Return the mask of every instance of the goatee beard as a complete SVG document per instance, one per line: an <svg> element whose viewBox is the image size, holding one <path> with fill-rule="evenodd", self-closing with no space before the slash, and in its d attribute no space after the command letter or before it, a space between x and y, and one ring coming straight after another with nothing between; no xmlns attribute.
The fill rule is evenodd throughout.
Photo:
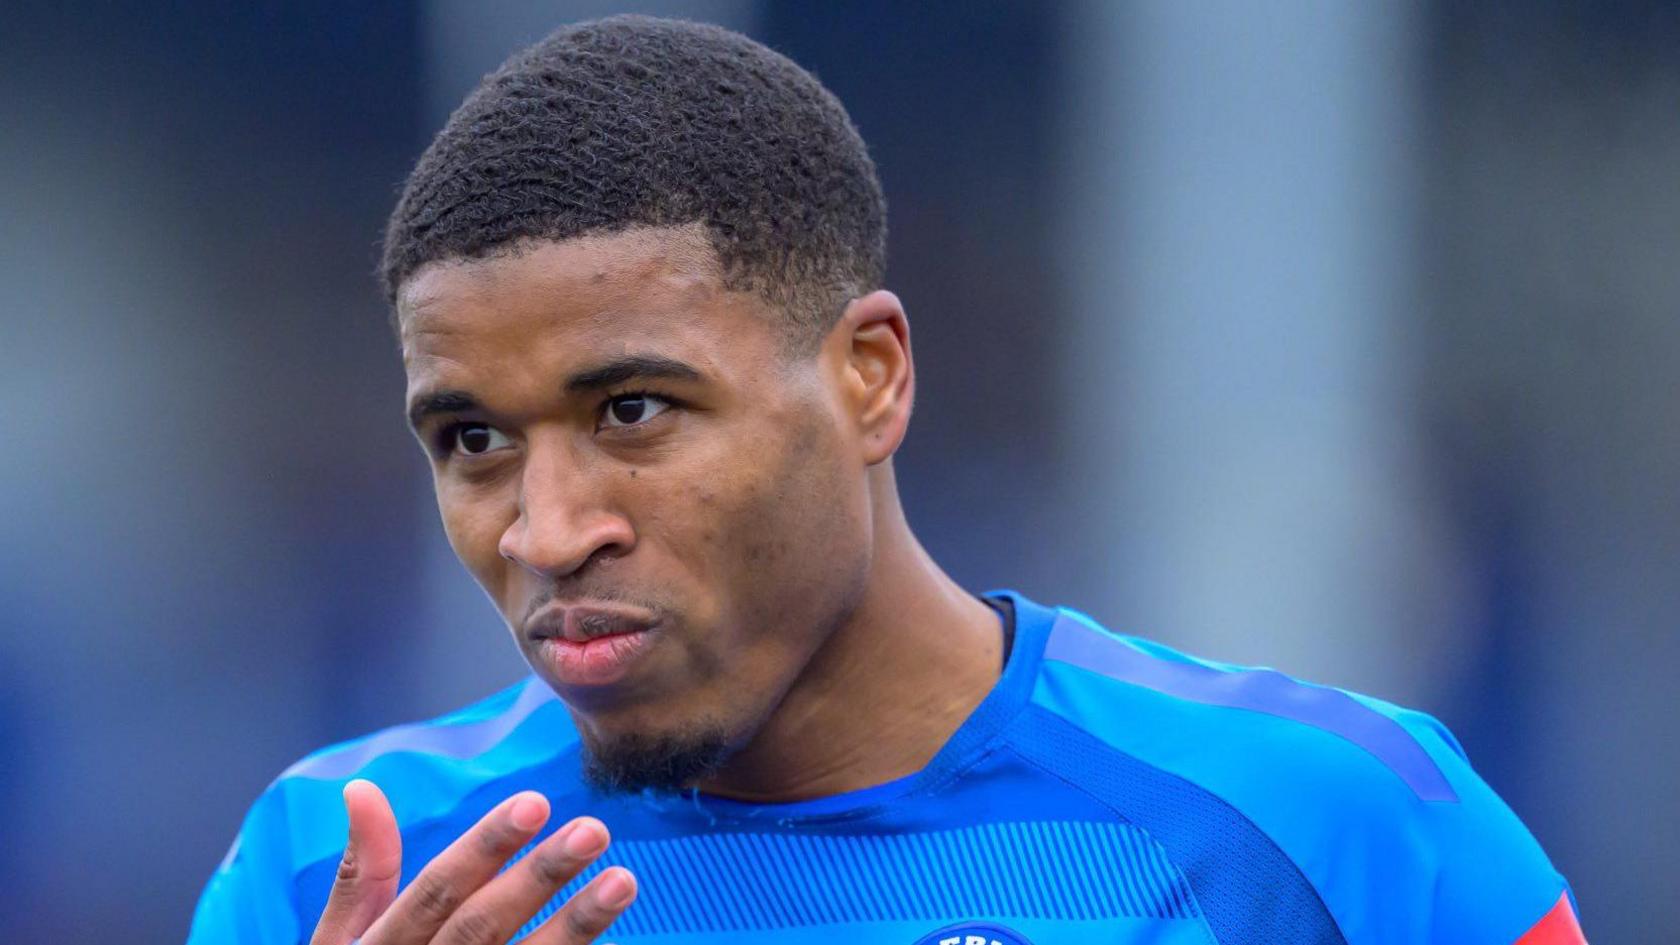
<svg viewBox="0 0 1680 945"><path fill-rule="evenodd" d="M649 789L674 792L706 778L719 770L731 752L729 741L720 730L706 729L677 733L646 734L631 733L607 739L584 737L583 778L596 791L611 794L638 793Z"/></svg>

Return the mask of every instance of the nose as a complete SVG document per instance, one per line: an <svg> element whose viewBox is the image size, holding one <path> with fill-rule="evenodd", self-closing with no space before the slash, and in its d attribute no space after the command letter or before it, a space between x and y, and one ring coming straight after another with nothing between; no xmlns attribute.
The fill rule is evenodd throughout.
<svg viewBox="0 0 1680 945"><path fill-rule="evenodd" d="M562 443L540 444L533 439L522 471L517 516L500 537L499 550L502 556L541 576L551 578L566 577L586 567L591 561L627 554L635 544L635 533L628 519L609 505L606 472L592 470L577 461L572 448Z"/></svg>

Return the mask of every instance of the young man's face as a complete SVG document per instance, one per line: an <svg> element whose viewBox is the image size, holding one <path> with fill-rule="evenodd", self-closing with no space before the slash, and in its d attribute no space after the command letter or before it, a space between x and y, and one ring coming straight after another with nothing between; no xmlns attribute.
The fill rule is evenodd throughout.
<svg viewBox="0 0 1680 945"><path fill-rule="evenodd" d="M427 265L404 283L398 303L411 420L431 458L438 505L452 547L501 611L526 659L572 708L600 781L624 787L687 782L749 739L860 595L869 563L869 495L831 346L808 358L787 355L776 313L756 295L724 290L712 249L699 228L647 230L533 245L515 254Z"/></svg>

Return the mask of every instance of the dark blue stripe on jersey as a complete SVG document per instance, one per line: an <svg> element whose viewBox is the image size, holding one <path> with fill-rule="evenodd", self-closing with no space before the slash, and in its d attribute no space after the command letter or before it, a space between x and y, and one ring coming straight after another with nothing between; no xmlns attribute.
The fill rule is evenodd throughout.
<svg viewBox="0 0 1680 945"><path fill-rule="evenodd" d="M1064 662L1192 702L1256 711L1311 725L1341 737L1365 749L1394 771L1421 800L1455 802L1459 799L1431 757L1399 723L1371 709L1338 689L1302 683L1274 670L1248 669L1228 671L1190 662L1166 659L1146 653L1099 629L1064 614L1056 620L1043 658Z"/></svg>
<svg viewBox="0 0 1680 945"><path fill-rule="evenodd" d="M1181 871L1219 945L1347 945L1327 907L1298 868L1268 836L1228 803L1193 783L1145 763L1105 743L1049 710L1030 705L1009 729L1009 746L1022 758L1087 790L1132 824L1148 832Z"/></svg>
<svg viewBox="0 0 1680 945"><path fill-rule="evenodd" d="M601 869L614 864L626 866L639 878L639 901L614 924L612 935L704 933L907 920L947 921L960 917L1030 917L1078 920L1117 918L1192 919L1199 915L1185 879L1144 831L1125 823L1047 821L992 823L954 830L898 834L807 834L720 832L659 841L621 841L555 898L519 933L528 934Z"/></svg>
<svg viewBox="0 0 1680 945"><path fill-rule="evenodd" d="M992 823L958 829L909 833L814 834L725 831L652 841L616 840L601 859L565 888L519 933L527 936L605 866L624 865L638 877L638 902L613 925L611 935L707 933L925 919L930 925L966 917L1028 917L1080 920L1122 918L1194 920L1200 914L1186 879L1159 844L1131 823L1049 821ZM459 823L405 835L404 883L452 839ZM336 859L311 865L300 878L300 888L313 895L302 906L303 915L319 915L337 863ZM547 828L519 857L553 830Z"/></svg>

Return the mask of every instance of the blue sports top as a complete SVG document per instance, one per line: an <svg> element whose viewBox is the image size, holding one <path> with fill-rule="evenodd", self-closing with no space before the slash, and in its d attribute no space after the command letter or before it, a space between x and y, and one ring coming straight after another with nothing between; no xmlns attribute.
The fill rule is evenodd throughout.
<svg viewBox="0 0 1680 945"><path fill-rule="evenodd" d="M625 865L639 878L640 896L603 938L624 945L835 945L1143 945L1329 945L1575 945L1581 941L1567 884L1517 817L1473 771L1451 733L1428 715L1281 674L1196 659L1155 643L1107 631L1082 614L1003 592L988 596L1014 615L1014 643L994 689L921 772L864 790L797 803L753 805L696 793L601 796L582 782L579 739L565 705L535 677L452 714L320 750L289 768L259 797L197 906L188 945L277 945L308 941L331 886L347 830L340 790L353 777L375 781L392 801L404 842L403 883L500 800L527 788L547 794L555 813L543 836L579 813L597 815L614 834L609 851L526 926L528 932L605 865Z"/></svg>

